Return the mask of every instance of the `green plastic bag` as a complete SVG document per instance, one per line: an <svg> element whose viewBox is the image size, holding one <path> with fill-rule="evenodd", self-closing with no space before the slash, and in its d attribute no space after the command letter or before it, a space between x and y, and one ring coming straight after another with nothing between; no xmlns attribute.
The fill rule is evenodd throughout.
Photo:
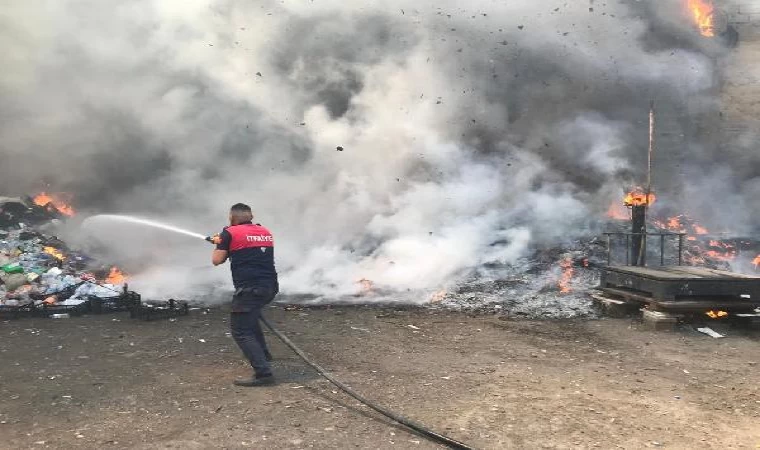
<svg viewBox="0 0 760 450"><path fill-rule="evenodd" d="M12 263L1 267L0 269L9 274L15 274L24 273L24 270L22 266L18 263Z"/></svg>

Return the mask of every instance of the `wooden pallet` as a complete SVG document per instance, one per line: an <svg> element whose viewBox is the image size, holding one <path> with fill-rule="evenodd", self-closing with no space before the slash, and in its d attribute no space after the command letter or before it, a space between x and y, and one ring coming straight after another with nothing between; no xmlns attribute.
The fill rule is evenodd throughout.
<svg viewBox="0 0 760 450"><path fill-rule="evenodd" d="M760 306L760 277L739 274L711 269L682 266L646 267L613 266L603 269L600 288L605 297L648 306L650 310L669 311L700 311L713 310L736 311L751 311Z"/></svg>

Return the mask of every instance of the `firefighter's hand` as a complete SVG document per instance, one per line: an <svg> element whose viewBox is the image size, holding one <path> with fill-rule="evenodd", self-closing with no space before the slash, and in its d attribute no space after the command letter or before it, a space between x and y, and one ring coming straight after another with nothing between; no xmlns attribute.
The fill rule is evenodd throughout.
<svg viewBox="0 0 760 450"><path fill-rule="evenodd" d="M206 240L210 242L215 245L217 245L221 243L221 238L219 234L215 234L215 235L207 237Z"/></svg>

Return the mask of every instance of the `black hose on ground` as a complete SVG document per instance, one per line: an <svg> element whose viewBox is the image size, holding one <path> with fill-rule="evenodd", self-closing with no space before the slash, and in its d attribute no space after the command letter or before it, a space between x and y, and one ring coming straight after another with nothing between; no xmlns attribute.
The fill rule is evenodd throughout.
<svg viewBox="0 0 760 450"><path fill-rule="evenodd" d="M305 362L314 369L321 375L344 392L370 408L400 424L433 441L444 445L450 448L460 450L473 450L473 448L465 444L446 436L435 432L418 423L397 414L383 407L378 405L359 394L352 389L336 379L322 367L312 361L288 338L272 325L262 316L262 322L284 343L300 357Z"/></svg>

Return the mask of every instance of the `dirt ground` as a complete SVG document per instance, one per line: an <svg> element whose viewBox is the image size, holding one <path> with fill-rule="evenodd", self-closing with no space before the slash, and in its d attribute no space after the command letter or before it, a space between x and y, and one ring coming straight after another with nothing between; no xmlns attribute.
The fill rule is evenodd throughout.
<svg viewBox="0 0 760 450"><path fill-rule="evenodd" d="M713 339L691 331L651 332L632 319L577 320L540 322L501 320L494 316L471 317L461 313L362 307L297 310L269 308L266 314L313 358L357 390L403 414L477 448L760 448L760 332L733 330L726 339ZM26 319L0 323L0 448L128 448L147 449L264 448L268 449L327 448L441 448L388 423L316 375L270 334L279 386L253 389L233 387L231 380L248 373L228 333L227 313L217 310L169 321L141 322L122 314L62 319Z"/></svg>

